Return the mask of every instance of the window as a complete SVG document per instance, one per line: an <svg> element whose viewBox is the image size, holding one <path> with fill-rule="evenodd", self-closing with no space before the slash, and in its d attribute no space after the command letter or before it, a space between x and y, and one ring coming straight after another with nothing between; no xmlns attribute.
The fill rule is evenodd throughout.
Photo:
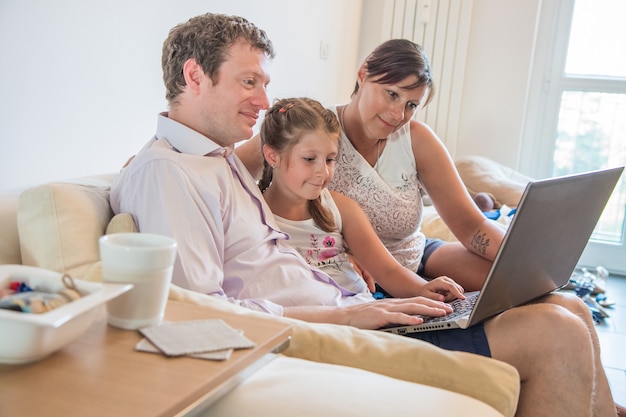
<svg viewBox="0 0 626 417"><path fill-rule="evenodd" d="M535 161L545 176L556 176L622 165L626 165L626 58L620 40L626 39L626 26L622 20L626 12L626 3L622 0L562 0L548 4L542 10L542 19L551 20L553 24L543 23L543 37L551 39L551 47L543 49L546 57L544 68L535 67L534 72L541 72L541 115L536 118L540 129L537 136L544 139L544 144L534 146L535 153L543 155ZM626 181L622 178L609 202L581 260L581 264L592 266L603 265L613 272L626 273L626 246L624 232L626 200Z"/></svg>

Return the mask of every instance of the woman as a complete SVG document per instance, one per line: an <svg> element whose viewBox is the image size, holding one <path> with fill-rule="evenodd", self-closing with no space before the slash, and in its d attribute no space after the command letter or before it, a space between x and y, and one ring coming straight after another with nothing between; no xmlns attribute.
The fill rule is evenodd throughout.
<svg viewBox="0 0 626 417"><path fill-rule="evenodd" d="M349 104L334 107L343 130L341 148L334 179L328 188L346 195L357 201L367 214L378 235L391 253L405 266L430 279L440 276L450 276L467 290L480 289L503 237L502 229L487 219L479 210L464 186L444 145L426 124L412 119L418 109L427 105L432 98L434 90L428 59L421 47L408 40L396 39L385 42L372 52L358 70L356 84ZM460 242L446 242L426 239L419 229L423 207L421 195L427 193L444 221Z"/></svg>

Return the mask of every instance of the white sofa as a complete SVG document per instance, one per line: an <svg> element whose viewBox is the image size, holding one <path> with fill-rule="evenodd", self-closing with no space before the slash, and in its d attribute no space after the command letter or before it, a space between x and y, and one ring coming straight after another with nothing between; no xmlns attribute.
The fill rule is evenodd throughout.
<svg viewBox="0 0 626 417"><path fill-rule="evenodd" d="M287 350L203 413L212 416L344 416L348 415L371 416L387 415L440 416L514 416L520 385L517 371L506 363L466 353L445 351L420 341L377 331L366 331L344 326L311 323L276 317L293 325L292 342ZM128 215L113 216L107 199L113 175L101 175L60 183L49 183L27 189L0 193L0 264L26 264L69 273L76 278L100 280L97 240L102 234L133 230L134 224ZM208 296L172 286L169 298L204 305L213 310L231 311L252 317L260 314Z"/></svg>

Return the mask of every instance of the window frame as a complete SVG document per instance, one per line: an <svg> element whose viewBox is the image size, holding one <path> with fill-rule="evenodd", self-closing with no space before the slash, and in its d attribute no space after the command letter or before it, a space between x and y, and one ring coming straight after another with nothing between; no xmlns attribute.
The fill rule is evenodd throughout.
<svg viewBox="0 0 626 417"><path fill-rule="evenodd" d="M563 91L579 91L609 93L626 93L626 78L577 75L566 75L565 70L570 32L574 14L575 0L557 0L548 2L542 2L536 37L535 52L531 71L530 84L520 157L520 170L535 178L552 177L554 148L556 144L561 98ZM598 243L592 240L588 245L580 260L580 266L603 265L615 273L626 274L626 243L617 244L611 243Z"/></svg>

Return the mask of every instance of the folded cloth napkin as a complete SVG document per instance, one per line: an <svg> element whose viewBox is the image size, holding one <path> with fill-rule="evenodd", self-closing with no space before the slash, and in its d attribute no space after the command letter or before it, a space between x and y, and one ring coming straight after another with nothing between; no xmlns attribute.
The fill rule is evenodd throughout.
<svg viewBox="0 0 626 417"><path fill-rule="evenodd" d="M177 356L212 352L227 349L241 349L254 347L254 343L220 319L205 319L188 321L164 323L159 325L145 327L138 330L163 353L168 356Z"/></svg>
<svg viewBox="0 0 626 417"><path fill-rule="evenodd" d="M186 355L194 358L217 361L223 361L229 359L235 349L224 349L211 352L200 353L194 354ZM135 349L138 351L162 354L161 350L160 350L146 338L143 338L136 344Z"/></svg>

